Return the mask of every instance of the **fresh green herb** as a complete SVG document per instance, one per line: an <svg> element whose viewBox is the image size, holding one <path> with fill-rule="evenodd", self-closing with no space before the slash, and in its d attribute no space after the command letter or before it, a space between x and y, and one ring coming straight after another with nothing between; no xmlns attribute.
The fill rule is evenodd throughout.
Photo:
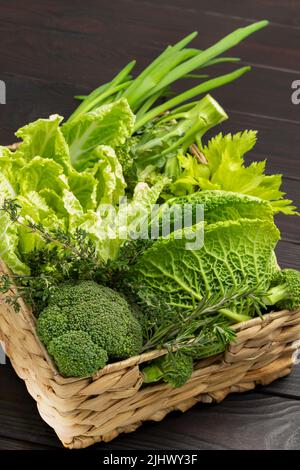
<svg viewBox="0 0 300 470"><path fill-rule="evenodd" d="M253 301L259 310L261 303L260 298L262 290L256 286L255 288L249 288L246 282L236 287L229 289L224 293L214 294L201 300L195 309L187 314L178 314L179 321L175 322L173 318L165 314L165 309L170 307L166 304L158 303L148 306L148 309L153 308L155 312L159 312L160 321L157 325L153 318L149 315L144 326L145 335L147 338L142 350L144 351L155 348L164 348L169 350L187 348L191 350L203 342L203 332L207 333L211 326L218 326L216 333L225 345L232 338L232 334L227 335L226 329L228 325L244 320L244 318L235 318L234 321L221 311L235 302L244 299ZM224 328L224 336L220 336Z"/></svg>
<svg viewBox="0 0 300 470"><path fill-rule="evenodd" d="M163 380L174 387L182 386L191 376L193 369L193 361L224 351L227 344L235 338L235 333L230 327L231 321L238 322L246 319L237 315L234 319L228 316L226 307L238 299L251 297L259 306L261 302L259 297L260 293L259 289L250 289L243 285L228 291L223 295L214 295L210 298L203 299L194 311L189 316L180 316L179 321L175 322L171 320L157 328L153 324L153 329L150 329L150 336L142 350L152 349L156 347L167 349L167 354L153 361L143 369L144 383L150 383Z"/></svg>
<svg viewBox="0 0 300 470"><path fill-rule="evenodd" d="M178 80L189 76L192 72L218 63L239 60L234 58L220 57L220 55L236 45L248 36L267 25L268 21L260 21L249 26L238 29L204 51L185 47L196 37L197 33L192 33L173 46L169 46L134 80L130 75L135 65L135 61L130 62L112 81L99 87L86 97L80 105L69 118L68 122L75 121L78 117L107 103L111 103L120 98L126 98L132 110L137 116L135 132L140 128L166 110L170 110L197 96L234 80L250 69L250 67L244 67L233 73L206 81L166 102L163 107L154 105L160 98L165 95L171 85Z"/></svg>
<svg viewBox="0 0 300 470"><path fill-rule="evenodd" d="M33 233L43 240L45 244L42 249L35 249L28 253L23 254L23 259L30 270L30 275L18 275L13 273L9 276L3 274L0 279L0 289L2 293L11 293L5 297L5 301L13 305L15 309L20 310L18 301L21 296L27 303L33 307L36 314L46 304L52 293L59 284L65 280L94 279L102 281L106 278L103 261L97 255L93 243L82 229L76 229L74 233L67 232L57 229L48 230L41 224L36 224L29 220L23 219L20 215L20 205L13 200L5 200L0 210L7 214L13 224L18 226L32 234ZM17 286L17 291L13 288Z"/></svg>

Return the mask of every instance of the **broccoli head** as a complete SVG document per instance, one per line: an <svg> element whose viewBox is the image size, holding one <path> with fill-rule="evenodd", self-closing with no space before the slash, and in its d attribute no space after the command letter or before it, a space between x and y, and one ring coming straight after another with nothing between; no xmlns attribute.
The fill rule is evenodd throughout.
<svg viewBox="0 0 300 470"><path fill-rule="evenodd" d="M57 366L59 371L63 376L70 377L80 377L89 376L95 373L99 369L104 367L107 362L108 358L106 351L94 343L86 332L82 331L70 331L53 339L48 346L48 351L53 358Z"/></svg>
<svg viewBox="0 0 300 470"><path fill-rule="evenodd" d="M284 309L293 310L300 306L300 272L296 270L292 269L283 269L275 274L271 282L271 286L267 294L263 296L262 301L267 305L277 305L279 309Z"/></svg>
<svg viewBox="0 0 300 470"><path fill-rule="evenodd" d="M139 353L142 346L142 333L140 324L133 314L125 298L115 291L91 281L83 281L76 284L67 283L60 286L51 297L49 304L41 313L37 322L37 331L41 340L48 348L49 353L54 348L49 346L55 340L75 332L85 333L94 346L105 351L109 359L124 359ZM86 365L89 371L88 358Z"/></svg>
<svg viewBox="0 0 300 470"><path fill-rule="evenodd" d="M183 386L191 376L193 371L193 360L191 356L179 351L173 353L169 353L164 356L157 359L143 369L144 382L149 383L156 382L160 380L163 380L175 388Z"/></svg>

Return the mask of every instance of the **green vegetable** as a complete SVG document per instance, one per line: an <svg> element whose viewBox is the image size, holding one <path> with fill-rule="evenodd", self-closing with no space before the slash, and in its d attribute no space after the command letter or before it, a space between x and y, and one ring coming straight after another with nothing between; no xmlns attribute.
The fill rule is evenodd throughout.
<svg viewBox="0 0 300 470"><path fill-rule="evenodd" d="M267 25L268 21L262 21L246 27L238 29L205 51L192 49L186 47L197 34L193 33L174 45L169 47L135 79L130 75L136 61L130 62L111 82L100 86L88 96L82 97L83 101L70 117L63 127L65 129L82 127L81 122L85 122L92 113L125 100L135 114L135 121L129 142L124 140L124 147L116 151L124 163L128 182L149 181L142 172L146 171L147 176L153 170L161 170L167 164L166 175L170 177L170 158L174 163L178 152L185 152L189 145L195 142L201 147L201 138L207 130L228 117L217 103L201 101L190 102L196 97L235 80L248 71L251 67L243 67L233 72L207 80L157 105L157 101L169 93L169 87L179 79L191 77L205 79L207 75L190 74L195 70L222 62L234 62L239 59L218 56L238 43L251 34ZM85 132L80 129L75 138L80 141L79 147L84 146L83 150L71 149L71 157L75 167L81 169L90 164L92 156L92 147L86 153L85 146L90 147ZM112 137L109 142L104 142L102 134L94 128L97 144L108 144L115 148L117 144ZM77 153L81 154L81 162L77 163ZM95 138L91 138L93 146ZM68 136L67 141L72 145ZM171 171L173 177L175 172Z"/></svg>
<svg viewBox="0 0 300 470"><path fill-rule="evenodd" d="M173 316L181 312L187 314L194 309L204 296L208 297L217 292L224 292L224 289L247 283L248 287L253 287L261 284L261 288L268 287L271 276L275 270L273 250L279 238L279 233L272 221L256 219L240 219L233 221L223 221L205 226L201 223L182 231L176 231L164 239L160 239L154 242L152 246L145 251L131 268L126 278L134 293L145 305L165 305L165 312ZM203 229L205 242L202 247L194 249L186 249L186 242L190 243L192 238L200 234ZM241 313L247 314L251 305L244 304L240 306Z"/></svg>
<svg viewBox="0 0 300 470"><path fill-rule="evenodd" d="M25 275L29 273L28 267L25 264L20 258L20 255L18 251L18 235L17 228L12 225L9 215L3 211L0 211L0 257L14 272ZM3 204L6 198L14 198L16 194L12 184L14 180L12 177L8 179L3 172L0 171L0 204ZM0 160L0 166L1 164L1 159Z"/></svg>
<svg viewBox="0 0 300 470"><path fill-rule="evenodd" d="M87 332L81 331L70 331L54 339L49 343L48 348L49 353L54 359L60 373L66 377L83 377L92 375L99 369L103 368L107 362L108 359L106 351L94 343Z"/></svg>
<svg viewBox="0 0 300 470"><path fill-rule="evenodd" d="M126 100L122 99L114 103L104 105L96 110L79 116L75 119L63 125L62 130L67 143L69 147L71 161L74 168L78 170L83 170L88 167L92 167L97 161L97 156L93 152L100 145L108 145L115 147L124 144L126 139L132 134L135 118Z"/></svg>
<svg viewBox="0 0 300 470"><path fill-rule="evenodd" d="M59 198L64 194L65 188L65 183L60 179L59 166L51 160L43 159L35 157L31 162L27 163L20 159L16 159L16 162L12 164L13 156L9 157L0 158L0 183L1 187L0 200L0 207L3 206L6 199L18 199L19 204L22 204L21 217L26 217L27 221L42 223L47 228L52 227L53 229L66 228L67 222L67 216L63 215L48 205L46 199L49 195L51 183L48 181L52 180L53 185L56 189L57 193L53 192ZM41 247L43 244L42 240L35 234L21 226L13 226L8 215L1 209L0 216L3 222L0 226L0 254L2 258L13 271L18 274L29 275L29 270L22 259L22 253L27 253ZM40 182L39 176L44 177ZM24 166L21 166L21 160ZM13 171L15 166L16 172Z"/></svg>
<svg viewBox="0 0 300 470"><path fill-rule="evenodd" d="M142 337L141 328L137 320L134 316L126 300L121 295L109 288L99 285L92 281L83 281L74 285L68 283L57 288L50 299L49 304L40 315L37 322L37 332L43 343L48 347L52 340L74 331L85 332L94 344L105 350L110 359L124 359L138 354L142 346Z"/></svg>
<svg viewBox="0 0 300 470"><path fill-rule="evenodd" d="M143 183L133 189L133 195L127 204L119 204L125 193L126 184L123 175L122 168L112 147L100 144L91 151L90 167L79 172L72 166L68 146L59 126L62 118L57 115L47 119L41 119L24 127L18 131L18 135L24 138L17 151L13 153L7 149L2 150L0 160L0 184L3 190L0 194L0 216L4 223L0 227L0 256L16 274L31 274L23 259L32 251L44 249L45 241L39 235L28 230L28 223L41 226L48 231L59 230L73 235L77 229L84 231L95 247L98 258L103 261L115 258L120 248L135 228L143 214L155 203L168 180L160 176L152 187ZM106 113L98 110L103 132L106 125L110 132L114 132L111 118L122 119L122 112L130 109L122 100L114 105L114 110ZM7 215L2 212L5 199L14 200L20 207L20 221L24 226L12 226ZM124 130L133 115L130 111L124 123L119 122L119 128ZM121 144L125 136L115 135L115 143ZM112 204L111 210L107 211L105 204ZM72 123L74 133L76 125ZM39 156L34 156L35 151Z"/></svg>
<svg viewBox="0 0 300 470"><path fill-rule="evenodd" d="M165 95L171 85L178 80L190 76L190 72L221 62L237 60L219 56L251 34L267 25L268 21L261 21L243 28L238 29L204 51L185 47L196 37L197 33L192 33L173 46L169 46L134 80L130 74L135 64L134 60L130 62L111 82L100 86L84 99L80 105L70 117L68 122L72 122L82 115L106 103L113 103L121 97L126 98L132 110L137 116L135 131L148 123L166 110L170 110L195 97L210 90L231 82L251 68L245 67L232 73L209 80L167 101L163 105L155 106L156 102Z"/></svg>
<svg viewBox="0 0 300 470"><path fill-rule="evenodd" d="M115 210L107 210L107 205L99 206L97 211L89 211L86 215L79 212L75 215L79 228L85 231L94 244L99 257L106 262L116 259L122 246L132 237L136 237L143 232L146 223L153 205L156 203L163 189L167 183L169 179L161 177L152 187L145 183L141 183L137 184L130 200L126 200L118 206L111 208Z"/></svg>
<svg viewBox="0 0 300 470"><path fill-rule="evenodd" d="M232 323L237 323L250 320L251 318L252 317L248 315L244 315L240 313L238 313L230 309L226 308L223 308L218 311L223 315L223 316L228 318Z"/></svg>
<svg viewBox="0 0 300 470"><path fill-rule="evenodd" d="M244 131L234 135L228 134L224 136L220 133L209 141L208 145L204 147L202 151L207 161L207 164L197 162L196 158L190 155L183 156L179 156L179 163L182 168L182 172L170 188L171 192L175 195L181 195L193 192L199 190L220 190L231 191L254 196L270 201L274 212L283 212L286 214L297 214L296 207L291 205L293 202L287 199L283 199L285 194L280 189L282 181L282 175L273 175L269 176L264 174L266 162L255 162L245 167L244 155L254 147L256 140L256 131Z"/></svg>
<svg viewBox="0 0 300 470"><path fill-rule="evenodd" d="M110 146L99 145L92 154L96 157L96 162L94 166L90 171L96 179L98 183L97 186L96 199L98 206L102 204L110 204L117 206L120 202L120 200L125 194L126 183L123 174L123 170L121 165L119 162L114 150Z"/></svg>
<svg viewBox="0 0 300 470"><path fill-rule="evenodd" d="M142 371L144 379L144 383L152 383L163 379L166 382L175 388L180 387L185 384L187 380L191 377L193 370L193 361L192 357L178 350L176 353L170 353L154 361L149 365L143 368Z"/></svg>
<svg viewBox="0 0 300 470"><path fill-rule="evenodd" d="M69 150L61 131L60 125L63 119L63 117L56 114L50 116L49 119L39 119L21 128L16 132L16 136L21 139L23 139L14 155L21 156L28 161L37 156L49 159L52 159L63 166L68 165L69 157Z"/></svg>
<svg viewBox="0 0 300 470"><path fill-rule="evenodd" d="M161 205L158 214L152 218L151 225L159 224L159 233L162 234L165 226L171 231L173 231L180 227L187 226L188 222L197 223L202 214L203 209L203 218L206 224L212 224L223 221L245 219L257 219L273 221L274 217L272 207L268 201L255 197L228 191L216 190L204 190L186 196L169 199L167 203Z"/></svg>
<svg viewBox="0 0 300 470"><path fill-rule="evenodd" d="M154 164L161 168L165 164L166 159L176 155L179 149L186 151L190 145L194 143L196 139L201 140L201 137L212 127L218 124L228 117L224 111L216 101L209 95L207 95L190 109L184 112L169 113L148 131L143 133L138 141L134 143L131 149L131 153L135 164L139 170L143 169L150 164ZM174 118L177 120L174 124Z"/></svg>
<svg viewBox="0 0 300 470"><path fill-rule="evenodd" d="M284 309L293 310L300 307L300 272L296 270L292 269L285 269L277 272L274 276L272 280L270 289L262 299L263 302L267 305L277 305L279 309Z"/></svg>

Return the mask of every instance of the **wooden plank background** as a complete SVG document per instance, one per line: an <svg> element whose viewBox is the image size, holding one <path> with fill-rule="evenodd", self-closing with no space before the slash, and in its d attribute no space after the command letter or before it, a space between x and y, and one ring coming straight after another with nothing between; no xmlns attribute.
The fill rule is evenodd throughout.
<svg viewBox="0 0 300 470"><path fill-rule="evenodd" d="M296 0L189 0L64 0L0 0L0 79L5 81L7 88L7 104L0 107L0 144L7 144L14 141L14 131L27 122L56 113L66 116L77 106L72 95L86 92L109 79L132 58L138 59L138 70L145 66L169 43L175 42L191 31L198 30L199 34L194 43L195 47L205 48L237 27L246 25L256 20L270 19L269 27L255 34L233 50L233 55L242 57L241 65L253 65L253 70L238 81L213 93L230 115L230 120L222 125L222 130L230 132L250 128L259 130L259 141L248 161L268 158L268 173L284 172L284 190L299 206L300 198L300 107L291 103L291 83L300 78L300 2ZM291 376L254 392L230 397L220 405L199 405L183 415L175 412L160 423L148 423L133 434L122 436L108 444L98 444L94 449L300 449L300 369L298 365ZM41 419L22 381L18 379L9 364L0 367L0 449L51 449L61 447L54 433ZM277 251L280 264L300 269L300 218L279 217L278 222L282 232L282 238ZM218 69L220 73L229 68L225 66Z"/></svg>

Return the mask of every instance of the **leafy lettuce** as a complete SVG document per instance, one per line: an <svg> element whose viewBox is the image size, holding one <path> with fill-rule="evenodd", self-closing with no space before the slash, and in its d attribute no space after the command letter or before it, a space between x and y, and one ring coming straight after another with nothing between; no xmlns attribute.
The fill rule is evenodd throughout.
<svg viewBox="0 0 300 470"><path fill-rule="evenodd" d="M29 161L36 156L52 159L63 166L68 165L69 159L69 149L61 131L60 125L63 119L63 117L56 114L50 116L49 119L39 119L19 129L16 134L22 141L16 153L21 155Z"/></svg>
<svg viewBox="0 0 300 470"><path fill-rule="evenodd" d="M19 243L17 227L11 223L9 216L4 212L0 210L0 258L15 272L22 275L29 274L28 269L21 259L18 248L18 241ZM0 204L1 206L6 198L16 198L16 193L11 179L8 179L0 170Z"/></svg>
<svg viewBox="0 0 300 470"><path fill-rule="evenodd" d="M49 230L61 229L71 233L80 228L84 229L94 242L99 258L106 261L116 256L121 246L129 235L142 210L147 211L151 204L156 202L165 183L159 182L152 188L147 185L138 186L130 201L124 200L126 184L121 166L113 148L107 145L108 142L116 146L121 145L132 132L134 117L125 99L111 105L102 107L63 126L61 116L54 115L47 119L40 119L21 128L16 134L22 140L15 153L1 146L0 153L0 207L6 199L15 199L21 208L20 217L24 222L38 224ZM44 242L39 235L18 224L12 223L4 211L0 211L1 220L0 231L0 256L16 274L28 274L28 269L22 261L23 255L44 246ZM107 204L113 210L107 211Z"/></svg>
<svg viewBox="0 0 300 470"><path fill-rule="evenodd" d="M98 160L97 152L92 152L100 145L108 145L115 147L124 144L126 140L131 134L133 130L135 118L126 100L122 99L113 103L102 106L93 111L81 115L75 119L63 125L62 130L70 151L71 162L75 169L81 170L93 166Z"/></svg>

